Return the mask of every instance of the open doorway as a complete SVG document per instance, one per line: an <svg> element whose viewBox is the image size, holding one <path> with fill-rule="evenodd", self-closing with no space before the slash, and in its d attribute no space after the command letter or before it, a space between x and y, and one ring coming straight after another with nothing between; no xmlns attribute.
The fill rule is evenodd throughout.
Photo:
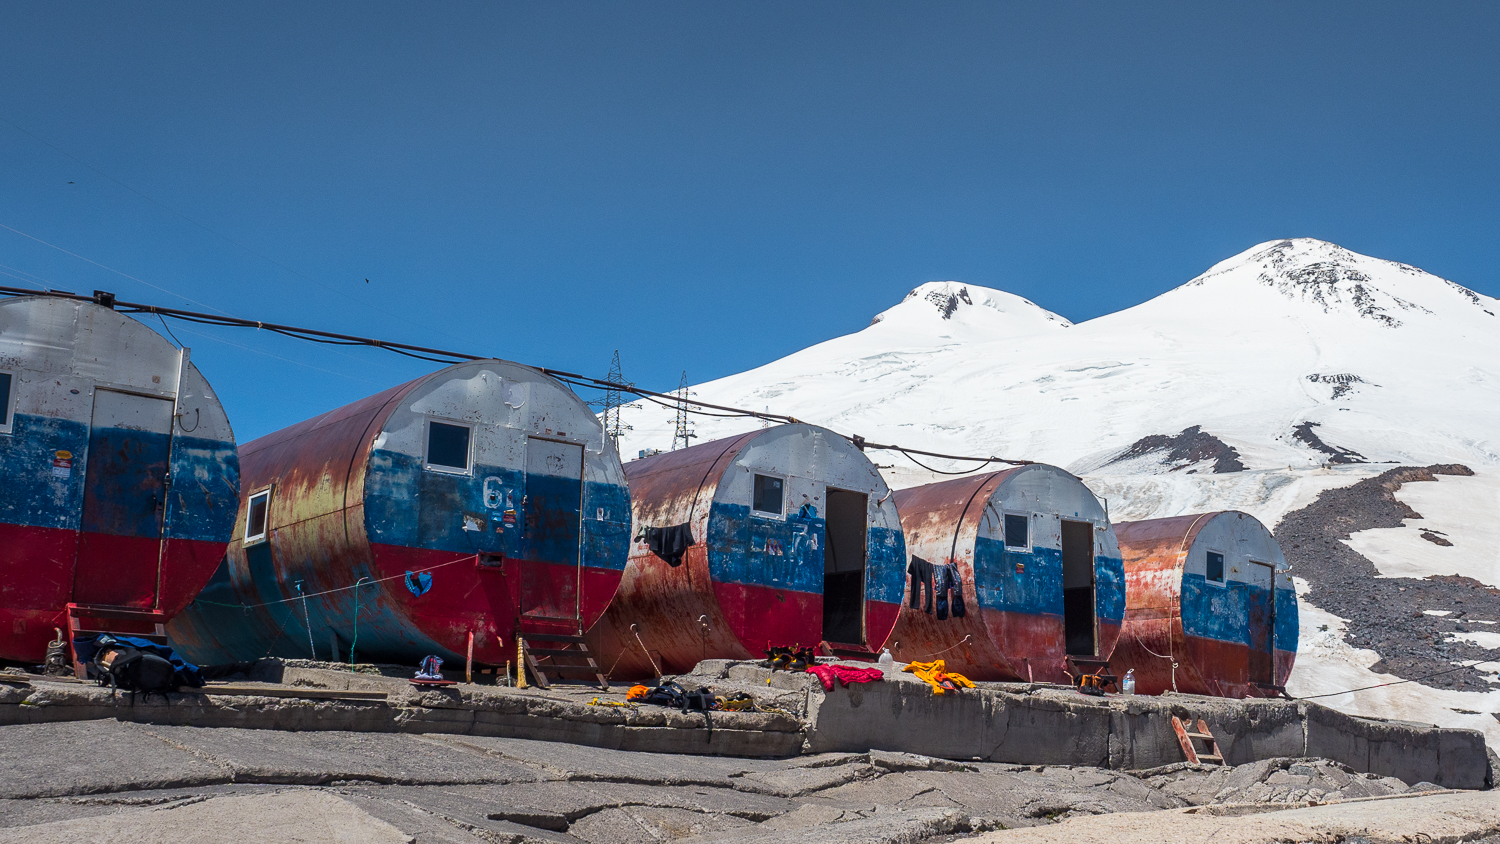
<svg viewBox="0 0 1500 844"><path fill-rule="evenodd" d="M1250 561L1249 569L1248 608L1248 679L1251 683L1270 685L1274 683L1274 592L1273 567L1269 564Z"/></svg>
<svg viewBox="0 0 1500 844"><path fill-rule="evenodd" d="M825 571L823 594L823 636L829 643L864 644L864 589L868 498L865 494L829 488L827 492Z"/></svg>
<svg viewBox="0 0 1500 844"><path fill-rule="evenodd" d="M1097 656L1093 538L1092 523L1061 520L1061 537L1063 564L1063 600L1066 652L1073 656Z"/></svg>

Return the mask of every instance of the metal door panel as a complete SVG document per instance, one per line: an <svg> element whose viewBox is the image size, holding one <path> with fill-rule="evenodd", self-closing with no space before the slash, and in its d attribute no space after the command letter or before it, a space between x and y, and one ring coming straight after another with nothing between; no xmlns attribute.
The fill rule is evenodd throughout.
<svg viewBox="0 0 1500 844"><path fill-rule="evenodd" d="M1247 585L1249 665L1249 682L1269 684L1274 683L1274 598L1272 565L1250 561L1248 568L1249 581Z"/></svg>
<svg viewBox="0 0 1500 844"><path fill-rule="evenodd" d="M74 602L123 606L155 606L159 544L163 528L174 403L164 399L100 389L96 390L88 450L80 537L74 576Z"/></svg>
<svg viewBox="0 0 1500 844"><path fill-rule="evenodd" d="M579 444L528 437L524 499L524 557L516 564L520 571L519 608L523 616L576 619L578 612L577 595L580 559L583 447Z"/></svg>

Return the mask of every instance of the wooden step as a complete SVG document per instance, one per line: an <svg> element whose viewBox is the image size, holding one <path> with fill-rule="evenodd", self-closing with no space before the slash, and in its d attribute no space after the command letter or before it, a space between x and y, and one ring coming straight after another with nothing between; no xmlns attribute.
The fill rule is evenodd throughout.
<svg viewBox="0 0 1500 844"><path fill-rule="evenodd" d="M586 658L590 655L586 652L574 649L558 648L533 648L528 645L528 649L533 655L552 656L566 656Z"/></svg>
<svg viewBox="0 0 1500 844"><path fill-rule="evenodd" d="M1192 730L1175 714L1172 718L1172 725L1187 762L1194 764L1199 764L1204 761L1225 765L1225 761L1214 737L1205 720L1199 719ZM1194 743L1195 740L1204 742L1204 749L1201 753Z"/></svg>
<svg viewBox="0 0 1500 844"><path fill-rule="evenodd" d="M540 688L549 689L551 684L547 676L548 671L558 676L581 677L593 677L601 690L608 691L610 687L607 680L599 668L581 635L548 634L544 633L530 634L518 628L516 639L520 651L521 663L518 667L518 686L523 685L525 672L529 670ZM570 665L553 661L544 666L537 661L537 655L554 660L565 658L585 661L587 665ZM571 645L560 648L533 648L528 640L556 643Z"/></svg>
<svg viewBox="0 0 1500 844"><path fill-rule="evenodd" d="M165 621L166 617L164 613L150 609L93 605L69 604L69 610L72 615L81 617L118 620Z"/></svg>
<svg viewBox="0 0 1500 844"><path fill-rule="evenodd" d="M96 635L104 633L119 636L132 636L148 640L156 644L167 645L166 625L167 617L165 613L150 609L68 603L67 608L67 620L69 632L68 644L75 676L79 679L87 679L87 667L78 657L72 642L84 635ZM153 633L126 632L85 628L81 619L149 622L153 628Z"/></svg>

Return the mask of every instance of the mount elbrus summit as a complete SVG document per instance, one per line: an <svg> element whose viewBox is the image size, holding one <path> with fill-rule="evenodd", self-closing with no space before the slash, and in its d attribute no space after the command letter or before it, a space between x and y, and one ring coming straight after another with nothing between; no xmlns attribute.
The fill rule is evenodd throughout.
<svg viewBox="0 0 1500 844"><path fill-rule="evenodd" d="M1275 528L1307 605L1290 692L1305 695L1418 678L1418 682L1320 701L1357 714L1410 718L1484 730L1500 743L1495 664L1458 668L1500 654L1500 367L1500 301L1406 264L1365 256L1317 239L1261 243L1146 303L1077 324L1007 292L952 281L923 283L859 332L832 339L752 370L692 387L695 400L771 410L877 442L899 442L938 452L1036 460L1067 467L1107 501L1118 522L1228 509L1249 512ZM643 403L628 407L622 454L671 446L673 411ZM899 455L879 454L894 487L927 483L940 478ZM723 437L760 425L756 420L698 417L692 422L700 440ZM924 461L947 472L972 468L953 461Z"/></svg>

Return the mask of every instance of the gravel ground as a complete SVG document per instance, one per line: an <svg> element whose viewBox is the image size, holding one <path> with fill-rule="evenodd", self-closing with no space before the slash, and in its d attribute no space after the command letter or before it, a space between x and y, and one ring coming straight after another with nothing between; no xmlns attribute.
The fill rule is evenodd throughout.
<svg viewBox="0 0 1500 844"><path fill-rule="evenodd" d="M1435 475L1473 475L1471 469L1455 463L1422 467L1400 467L1348 487L1324 491L1312 505L1286 515L1274 533L1295 575L1310 582L1310 602L1347 620L1346 639L1352 646L1376 651L1382 659L1372 669L1407 679L1423 678L1423 685L1458 691L1489 691L1492 687L1483 673L1470 669L1451 671L1457 661L1500 659L1500 652L1462 641L1448 642L1451 634L1471 631L1466 617L1500 622L1500 590L1457 575L1433 576L1421 579L1379 577L1375 565L1341 541L1357 531L1401 526L1405 519L1422 517L1393 495L1405 483L1435 481ZM1451 617L1426 616L1422 610L1452 610ZM1476 625L1472 629L1488 631L1491 625Z"/></svg>

